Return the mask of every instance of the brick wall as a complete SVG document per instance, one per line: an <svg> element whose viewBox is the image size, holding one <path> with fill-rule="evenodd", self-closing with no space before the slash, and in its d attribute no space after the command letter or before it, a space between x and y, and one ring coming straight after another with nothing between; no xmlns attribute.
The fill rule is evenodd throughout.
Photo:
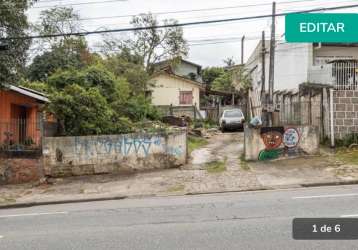
<svg viewBox="0 0 358 250"><path fill-rule="evenodd" d="M334 90L334 112L335 138L340 139L344 138L347 134L354 133L358 133L358 91L348 90Z"/></svg>
<svg viewBox="0 0 358 250"><path fill-rule="evenodd" d="M42 158L0 158L0 184L17 184L29 182L34 182L40 179L42 175Z"/></svg>

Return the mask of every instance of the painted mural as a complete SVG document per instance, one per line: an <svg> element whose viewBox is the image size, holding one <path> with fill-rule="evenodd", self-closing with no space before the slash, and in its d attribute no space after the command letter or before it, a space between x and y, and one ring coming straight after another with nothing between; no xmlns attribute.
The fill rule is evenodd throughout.
<svg viewBox="0 0 358 250"><path fill-rule="evenodd" d="M293 156L298 154L298 147L300 139L300 135L299 131L295 128L288 128L284 129L284 127L263 127L260 132L261 138L266 148L259 152L258 160L262 161L275 159L285 155L289 156Z"/></svg>

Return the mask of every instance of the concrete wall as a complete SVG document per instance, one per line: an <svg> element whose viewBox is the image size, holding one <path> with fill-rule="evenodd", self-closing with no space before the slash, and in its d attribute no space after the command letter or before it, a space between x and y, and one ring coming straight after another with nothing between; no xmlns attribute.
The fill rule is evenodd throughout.
<svg viewBox="0 0 358 250"><path fill-rule="evenodd" d="M195 104L199 110L200 100L200 88L196 85L187 80L170 76L171 75L161 74L152 79L155 86L152 89L152 101L153 105L161 106L162 105L184 106L190 106ZM180 91L192 91L193 97L192 104L186 105L181 105L179 102Z"/></svg>
<svg viewBox="0 0 358 250"><path fill-rule="evenodd" d="M277 41L275 59L275 69L274 86L275 90L295 89L300 84L308 81L308 71L313 62L312 57L312 44L306 43L286 43L283 41ZM245 66L250 73L253 80L253 89L257 88L260 93L262 84L261 83L262 66L261 51L261 41L259 43L248 60ZM268 89L269 73L269 53L267 53L265 59L265 82L266 90ZM266 50L270 51L270 41L265 41Z"/></svg>
<svg viewBox="0 0 358 250"><path fill-rule="evenodd" d="M343 139L347 135L351 133L358 133L358 91L348 90L334 90L334 123L335 139Z"/></svg>
<svg viewBox="0 0 358 250"><path fill-rule="evenodd" d="M313 155L319 153L319 132L317 127L311 126L293 126L268 128L255 129L245 126L244 137L244 151L245 159L253 161L262 160L268 160L286 157L305 155Z"/></svg>
<svg viewBox="0 0 358 250"><path fill-rule="evenodd" d="M0 185L5 184L18 184L22 183L38 181L42 176L42 159L38 157L32 158L6 158L0 157Z"/></svg>
<svg viewBox="0 0 358 250"><path fill-rule="evenodd" d="M184 164L187 158L187 135L185 130L163 134L138 134L95 136L71 137L48 137L44 139L43 153L45 174L53 177L63 176L82 175L106 173L112 173L124 171L142 170L177 167Z"/></svg>

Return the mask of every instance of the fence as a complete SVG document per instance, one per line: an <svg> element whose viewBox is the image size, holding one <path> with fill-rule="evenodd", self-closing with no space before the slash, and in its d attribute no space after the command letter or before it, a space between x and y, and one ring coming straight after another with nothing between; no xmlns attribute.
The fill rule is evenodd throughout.
<svg viewBox="0 0 358 250"><path fill-rule="evenodd" d="M25 150L38 149L41 144L41 124L38 122L34 122L30 120L26 119L13 119L8 122L0 122L0 148L3 150L16 150L14 151Z"/></svg>
<svg viewBox="0 0 358 250"><path fill-rule="evenodd" d="M335 89L340 90L357 90L358 88L358 61L338 61L333 63L332 70L332 76Z"/></svg>
<svg viewBox="0 0 358 250"><path fill-rule="evenodd" d="M329 88L322 86L308 85L310 86L301 85L299 92L288 93L286 92L277 92L274 97L276 110L274 117L274 124L281 126L293 125L296 126L312 125L319 128L320 136L321 139L325 139L329 134L330 127L329 112Z"/></svg>
<svg viewBox="0 0 358 250"><path fill-rule="evenodd" d="M280 105L280 109L278 115L278 121L279 125L314 125L319 126L319 122L321 118L321 109L320 111L321 103L319 102L312 102L304 101L302 102L298 102L288 103Z"/></svg>
<svg viewBox="0 0 358 250"><path fill-rule="evenodd" d="M199 119L203 119L202 115L200 113L195 105L191 106L175 106L169 105L167 106L157 106L158 110L159 109L163 116L167 116L169 115L179 117L184 117L182 116L189 117L194 120Z"/></svg>
<svg viewBox="0 0 358 250"><path fill-rule="evenodd" d="M13 119L9 121L0 121L0 151L25 151L40 150L42 142L42 135L47 136L53 136L57 135L58 127L57 122L42 122L42 124L40 120L34 122L34 121L27 119Z"/></svg>
<svg viewBox="0 0 358 250"><path fill-rule="evenodd" d="M201 111L205 111L207 119L215 122L219 122L219 120L222 114L225 110L236 109L240 109L243 113L245 117L245 118L249 119L248 118L246 110L246 104L244 103L237 105L229 105L210 107L201 107Z"/></svg>

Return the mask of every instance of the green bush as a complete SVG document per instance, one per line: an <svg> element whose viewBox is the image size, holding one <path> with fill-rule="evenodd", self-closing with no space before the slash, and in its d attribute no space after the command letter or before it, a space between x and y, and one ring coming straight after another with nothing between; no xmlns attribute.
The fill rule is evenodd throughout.
<svg viewBox="0 0 358 250"><path fill-rule="evenodd" d="M338 147L347 147L351 145L352 144L358 144L358 133L352 133L347 135L342 139L336 139L335 141L335 145Z"/></svg>

